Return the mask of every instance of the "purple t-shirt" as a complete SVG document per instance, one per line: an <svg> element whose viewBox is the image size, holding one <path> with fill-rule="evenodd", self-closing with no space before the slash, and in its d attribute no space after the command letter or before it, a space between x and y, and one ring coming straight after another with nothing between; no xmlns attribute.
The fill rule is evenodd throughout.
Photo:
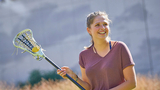
<svg viewBox="0 0 160 90"><path fill-rule="evenodd" d="M81 67L85 68L86 72L86 74L90 82L91 86L91 90L107 90L112 88L124 82L125 82L124 76L123 73L123 69L131 65L135 65L135 63L134 63L130 52L127 46L123 42L119 41L111 48L111 49L108 53L108 54L103 57L99 56L97 53L94 53L93 48L93 46L92 46L88 49L85 50L80 53L79 58L79 63Z"/></svg>

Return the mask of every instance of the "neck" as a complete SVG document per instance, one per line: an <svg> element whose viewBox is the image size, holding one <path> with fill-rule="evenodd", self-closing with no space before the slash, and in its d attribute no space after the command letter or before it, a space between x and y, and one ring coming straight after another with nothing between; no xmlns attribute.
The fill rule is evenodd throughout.
<svg viewBox="0 0 160 90"><path fill-rule="evenodd" d="M101 51L106 49L106 47L107 49L109 45L109 41L107 40L102 40L104 41L97 40L99 41L94 41L94 47L95 47L97 51Z"/></svg>

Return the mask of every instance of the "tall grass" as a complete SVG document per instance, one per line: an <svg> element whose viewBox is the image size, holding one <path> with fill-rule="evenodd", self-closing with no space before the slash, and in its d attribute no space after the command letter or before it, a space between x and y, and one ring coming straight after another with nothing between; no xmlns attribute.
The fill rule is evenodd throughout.
<svg viewBox="0 0 160 90"><path fill-rule="evenodd" d="M37 84L36 84L32 87L31 85L27 85L22 88L18 89L21 90L79 90L77 86L72 83L71 81L67 80L62 80L58 81L50 80L51 79L48 80L42 79L42 81Z"/></svg>
<svg viewBox="0 0 160 90"><path fill-rule="evenodd" d="M137 77L137 87L133 90L160 90L160 79L157 75L151 76L152 75L145 76L147 75L142 75L138 74Z"/></svg>
<svg viewBox="0 0 160 90"><path fill-rule="evenodd" d="M5 82L1 82L0 80L0 90L18 90L17 86L16 88L14 84L10 85L9 85Z"/></svg>
<svg viewBox="0 0 160 90"><path fill-rule="evenodd" d="M41 81L33 86L31 84L25 85L26 86L19 88L21 87L15 87L15 85L7 85L6 83L2 82L0 82L0 90L79 90L79 88L70 81L68 80L62 80L58 81L50 80L51 79L47 80L43 79ZM137 77L137 87L133 90L160 90L160 79L157 75L153 76L147 76L138 74Z"/></svg>

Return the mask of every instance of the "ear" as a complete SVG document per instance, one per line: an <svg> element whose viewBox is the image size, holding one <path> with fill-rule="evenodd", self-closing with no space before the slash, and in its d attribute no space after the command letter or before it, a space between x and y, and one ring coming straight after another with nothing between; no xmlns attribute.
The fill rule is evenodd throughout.
<svg viewBox="0 0 160 90"><path fill-rule="evenodd" d="M91 31L89 27L87 27L87 31L91 36Z"/></svg>

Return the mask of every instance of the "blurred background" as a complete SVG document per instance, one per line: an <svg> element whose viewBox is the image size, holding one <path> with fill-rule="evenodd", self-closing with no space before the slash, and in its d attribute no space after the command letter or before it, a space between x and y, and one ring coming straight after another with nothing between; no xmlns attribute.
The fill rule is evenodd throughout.
<svg viewBox="0 0 160 90"><path fill-rule="evenodd" d="M94 11L105 11L109 16L112 21L110 26L111 30L110 36L112 40L122 41L126 43L129 48L131 52L136 65L135 64L136 73L145 74L156 74L160 75L160 26L160 0L0 0L0 81L4 81L8 83L13 83L24 82L28 80L28 78L33 70L48 71L54 70L53 66L45 60L37 61L28 53L21 54L22 50L18 49L18 55L14 54L15 48L12 43L14 36L24 29L30 29L33 31L33 35L36 41L46 50L45 54L59 66L68 66L77 73L80 73L80 70L78 62L79 58L79 54L84 48L82 47L90 45L90 37L86 30L86 18L88 14Z"/></svg>

